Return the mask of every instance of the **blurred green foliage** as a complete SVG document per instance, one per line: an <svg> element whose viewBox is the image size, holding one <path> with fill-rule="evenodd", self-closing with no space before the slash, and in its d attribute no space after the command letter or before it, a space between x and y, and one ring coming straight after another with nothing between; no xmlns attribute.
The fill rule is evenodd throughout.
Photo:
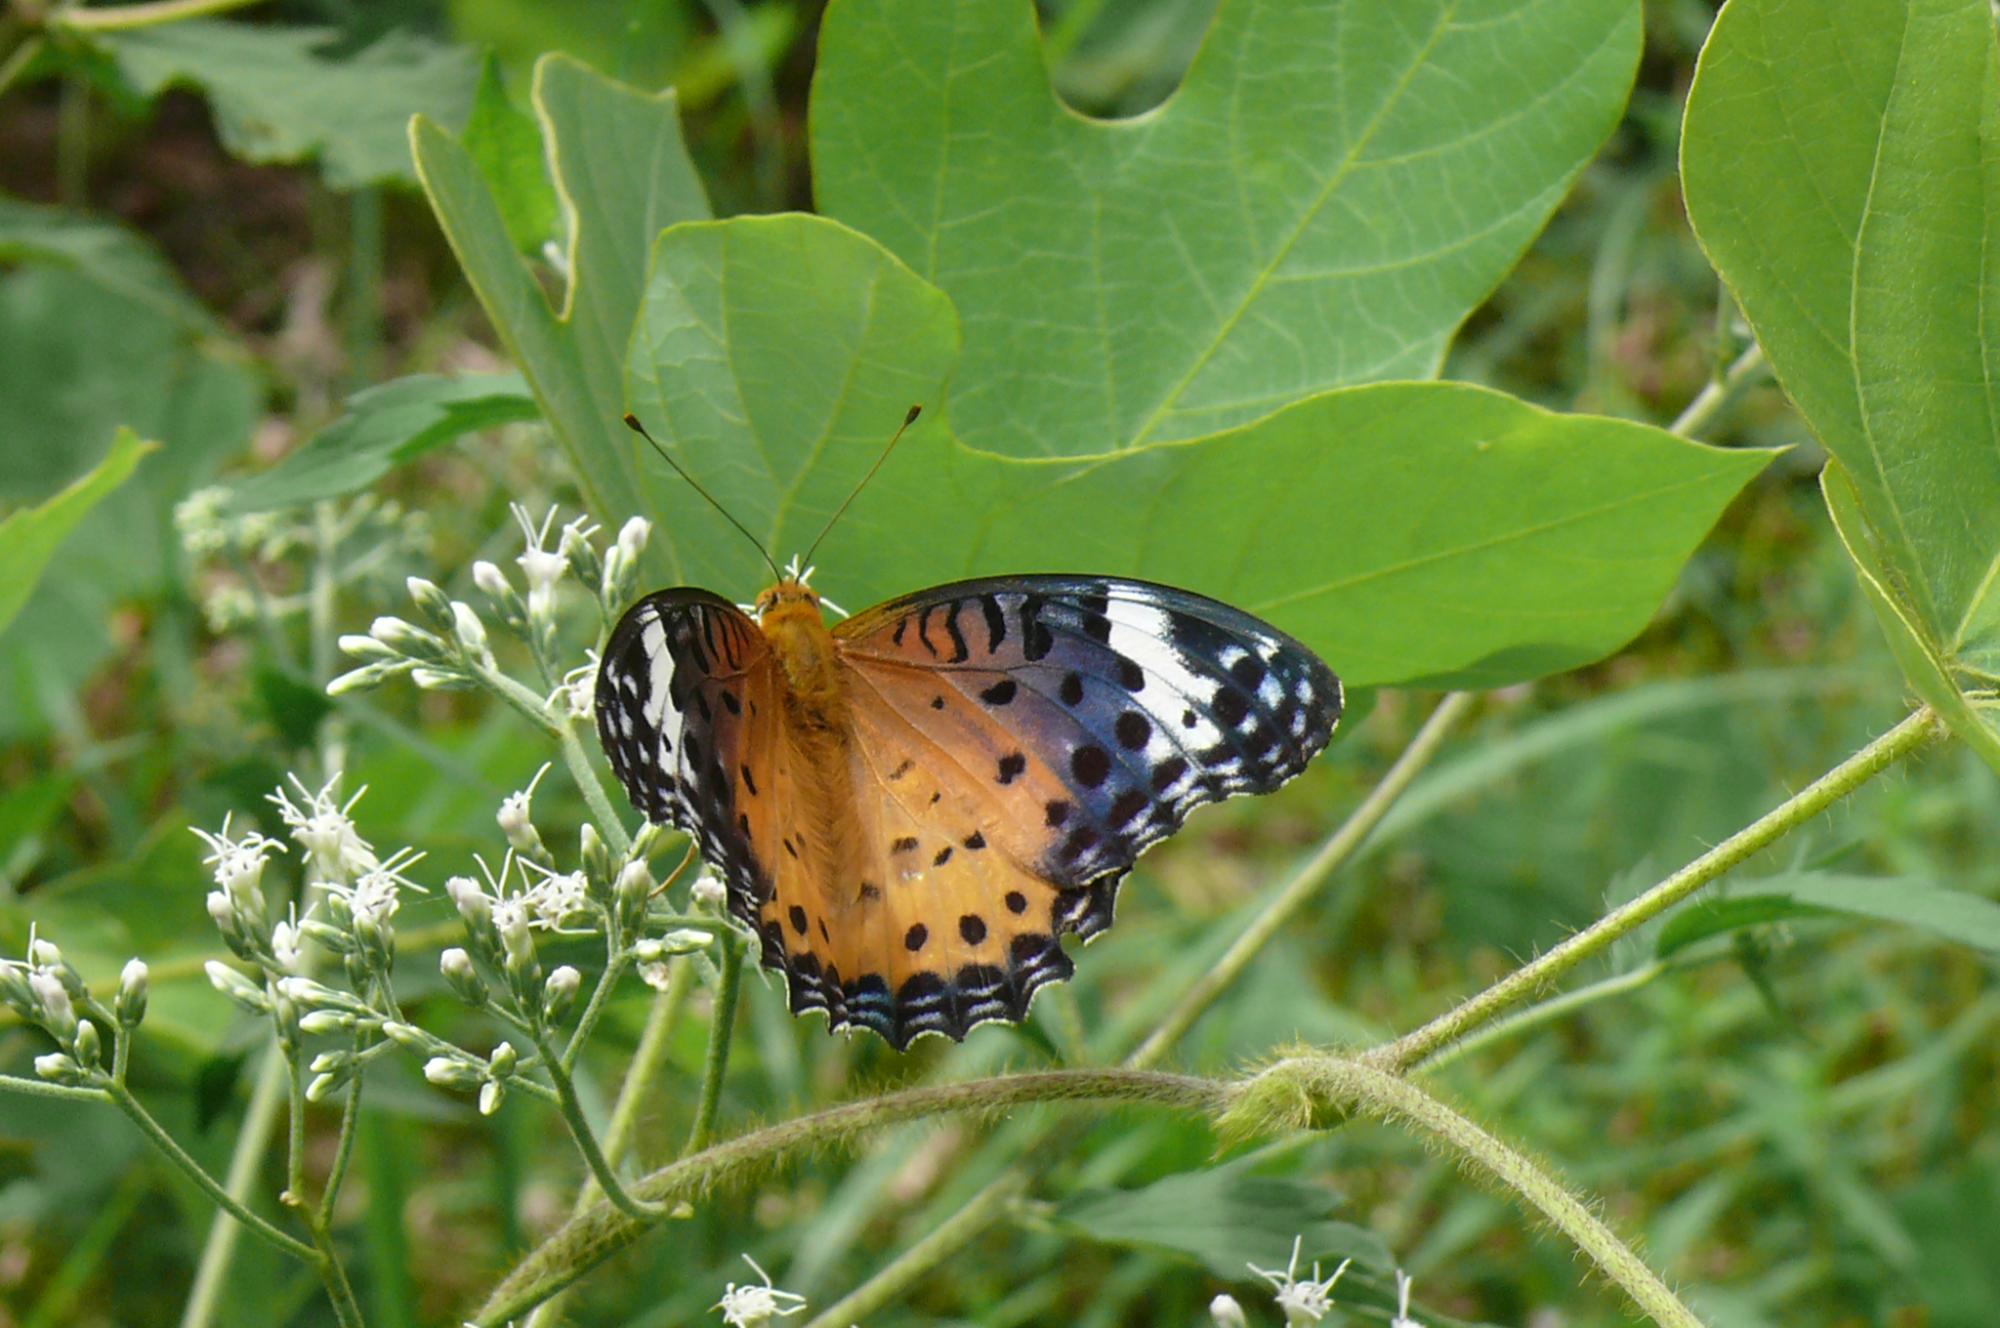
<svg viewBox="0 0 2000 1328"><path fill-rule="evenodd" d="M469 190L502 172L507 134L531 123L530 67L555 49L559 96L616 98L593 71L645 88L678 86L687 150L645 136L649 98L629 98L603 173L567 182L587 228L632 180L685 171L672 207L646 202L619 224L647 236L669 222L817 199L899 256L924 289L978 294L883 219L899 205L893 180L808 177L807 96L820 8L809 2L553 5L281 2L227 20L245 43L332 65L339 80L420 42L453 78L334 84L369 114L267 122L212 45L162 61L162 36L51 41L0 91L0 511L24 511L91 469L123 425L163 444L62 546L0 649L0 953L21 952L30 918L93 975L135 953L153 962L156 986L134 1080L168 1125L219 1172L260 1036L201 981L204 875L189 826L254 807L288 769L316 779L318 727L298 710L326 666L308 656L307 605L288 607L275 633L204 614L251 584L274 603L298 596L302 545L195 561L175 538L172 510L218 476L250 488L305 436L366 432L366 399L338 404L380 378L573 362L573 396L537 385L552 428L473 414L476 435L380 455L379 552L333 607L343 630L360 630L407 571L466 579L474 558L511 556L505 505L584 496L602 517L671 487L647 472L615 421L629 366L623 337L650 291L643 252L609 273L576 332L494 327L380 128L418 109L466 129ZM1990 769L1955 744L1884 780L1750 865L1705 918L1694 913L1634 940L1592 979L1663 971L1568 1017L1492 1042L1440 1072L1441 1085L1478 1117L1558 1160L1712 1322L1984 1325L1999 1294L1984 1235L2000 1221L1991 950L1853 915L1840 893L1857 878L1905 883L1904 899L2000 896L2000 800ZM1806 424L1766 381L1735 397L1706 439L1736 448L1796 445L1747 486L1638 638L1610 661L1500 692L1383 827L1366 856L1183 1044L1200 1067L1236 1066L1292 1039L1359 1041L1414 1024L1718 840L1887 726L1911 696L1832 529ZM1404 1136L1375 1126L1291 1141L1214 1170L1213 1139L1201 1127L1136 1112L1077 1122L1073 1143L1009 1221L988 1232L874 1324L1196 1323L1230 1277L1249 1302L1234 1245L1255 1222L1231 1223L1212 1243L1171 1222L1173 1204L1241 1204L1272 1222L1260 1239L1312 1226L1311 1258L1375 1241L1416 1277L1426 1322L1625 1322L1570 1253ZM1405 368L1656 426L1673 419L1745 334L1680 212L1679 113L1713 12L1697 0L1646 5L1638 77L1607 143L1532 182L1492 179L1540 201L1459 302L1479 306L1446 345L1454 314L1412 351ZM1142 1025L1228 940L1255 894L1339 819L1409 736L1425 699L1386 691L1326 760L1283 797L1202 816L1145 861L1077 983L1038 1006L1033 1027L896 1056L867 1040L835 1041L784 1013L782 992L752 982L724 1104L724 1127L780 1117L875 1085L1045 1064L1074 1023L1095 1046ZM1037 1121L896 1131L861 1157L813 1160L704 1207L618 1258L572 1300L578 1323L699 1322L753 1252L781 1284L823 1305L936 1224L999 1170ZM381 1324L440 1322L457 1313L565 1208L580 1174L552 1119L525 1101L482 1123L399 1061L373 1080L357 1173L342 1214L364 1301ZM28 1325L171 1322L212 1216L110 1113L0 1098L0 1316ZM377 842L413 842L459 868L541 759L511 716L406 689L342 708L349 786L370 788L358 809ZM1041 12L1053 85L1081 112L1128 116L1159 105L1179 83L1217 6L1200 0L1073 0ZM329 1323L313 1279L247 1243L232 1270L222 1322ZM703 1052L699 1026L682 1026L641 1152L684 1135ZM511 204L503 192L477 284L551 223L531 171ZM619 998L588 1072L601 1096L646 1016L639 989ZM556 436L596 429L634 469L622 479L567 470ZM914 587L948 571L916 544L879 557L869 576ZM448 1022L426 963L406 962L412 1007ZM743 550L690 544L690 562L735 583ZM549 827L574 828L582 805L552 781L542 797ZM45 1049L15 1024L0 1026L0 1067ZM434 945L449 911L421 901L401 919ZM924 72L874 69L875 96L905 97ZM1732 151L1762 144L1769 125L1710 124ZM515 297L538 302L562 274L522 273ZM395 402L430 422L461 407L437 397ZM1351 1283L1365 1305L1389 1304L1380 1272ZM966 416L1002 437L1009 398ZM1087 201L1052 200L1051 243ZM478 51L494 52L499 81L475 96ZM1027 423L1060 417L1064 398L1041 397Z"/></svg>

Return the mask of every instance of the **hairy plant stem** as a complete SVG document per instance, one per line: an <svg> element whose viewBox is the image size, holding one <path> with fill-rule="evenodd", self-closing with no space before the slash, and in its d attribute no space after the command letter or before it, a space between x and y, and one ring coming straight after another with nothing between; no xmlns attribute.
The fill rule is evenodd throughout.
<svg viewBox="0 0 2000 1328"><path fill-rule="evenodd" d="M1126 1058L1126 1065L1140 1069L1159 1063L1224 991L1237 980L1266 945L1311 902L1335 870L1347 861L1437 752L1448 734L1474 703L1473 693L1453 692L1444 698L1374 788L1240 935L1218 962L1194 983L1150 1035Z"/></svg>
<svg viewBox="0 0 2000 1328"><path fill-rule="evenodd" d="M683 1154L696 1153L707 1147L712 1138L722 1083L732 1042L746 942L734 932L723 932L720 937L721 958L697 1110Z"/></svg>
<svg viewBox="0 0 2000 1328"><path fill-rule="evenodd" d="M1646 985L1669 970L1672 965L1656 961L1583 987L1551 997L1496 1020L1476 1032L1429 1055L1411 1068L1420 1072L1439 1068L1486 1046L1550 1022L1598 1001L1628 993Z"/></svg>
<svg viewBox="0 0 2000 1328"><path fill-rule="evenodd" d="M1944 729L1933 712L1923 707L1785 802L1633 900L1611 911L1596 923L1408 1035L1368 1052L1368 1060L1379 1066L1405 1070L1473 1031L1689 896L1938 736Z"/></svg>
<svg viewBox="0 0 2000 1328"><path fill-rule="evenodd" d="M1506 1188L1563 1234L1655 1322L1668 1328L1702 1328L1698 1319L1632 1249L1591 1213L1587 1205L1549 1172L1394 1070L1355 1058L1311 1054L1282 1060L1249 1081L1223 1122L1224 1131L1246 1128L1259 1133L1275 1125L1312 1126L1349 1111L1413 1129L1435 1144L1466 1169Z"/></svg>
<svg viewBox="0 0 2000 1328"><path fill-rule="evenodd" d="M794 1153L840 1145L885 1126L945 1113L994 1111L1043 1103L1136 1103L1207 1113L1217 1113L1231 1101L1231 1085L1219 1081L1152 1071L1112 1069L1041 1072L908 1090L837 1107L742 1135L662 1167L631 1186L633 1196L650 1207L643 1215L633 1215L603 1201L563 1225L517 1266L482 1306L475 1323L496 1326L534 1306L637 1237L672 1209L675 1203L726 1185Z"/></svg>

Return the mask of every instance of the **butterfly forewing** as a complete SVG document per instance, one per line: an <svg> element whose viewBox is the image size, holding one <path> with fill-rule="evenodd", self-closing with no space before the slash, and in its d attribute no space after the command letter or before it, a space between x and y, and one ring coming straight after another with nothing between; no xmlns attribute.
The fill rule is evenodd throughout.
<svg viewBox="0 0 2000 1328"><path fill-rule="evenodd" d="M1054 927L1089 937L1110 924L1116 882L1145 848L1176 830L1194 807L1239 793L1267 793L1298 773L1328 742L1342 705L1339 681L1312 652L1262 620L1205 597L1147 582L1067 576L1023 576L958 582L892 601L838 625L833 634L870 695L955 758L966 802L991 806L988 834L1060 891Z"/></svg>

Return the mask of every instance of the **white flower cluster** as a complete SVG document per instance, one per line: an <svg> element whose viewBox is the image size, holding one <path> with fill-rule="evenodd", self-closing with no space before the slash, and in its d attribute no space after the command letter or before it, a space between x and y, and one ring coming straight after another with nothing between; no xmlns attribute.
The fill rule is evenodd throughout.
<svg viewBox="0 0 2000 1328"><path fill-rule="evenodd" d="M554 507L537 523L523 505L510 508L523 534L523 551L515 560L527 588L525 598L498 564L481 560L472 567L472 580L506 631L527 644L543 679L561 677L543 708L563 719L588 719L595 661L564 671L556 666L557 596L562 579L572 574L594 594L605 621L610 621L630 594L652 527L637 516L627 521L608 550L601 553L594 540L600 529L585 516L558 527ZM334 695L370 688L405 673L420 689L445 690L484 686L506 693L512 682L499 676L485 622L477 611L424 578L412 576L405 583L418 612L416 623L394 616L377 617L367 633L342 636L339 646L361 663L327 685Z"/></svg>
<svg viewBox="0 0 2000 1328"><path fill-rule="evenodd" d="M0 1001L28 1023L42 1028L63 1050L38 1056L34 1063L38 1077L65 1086L92 1085L105 1078L103 1031L108 1029L120 1046L143 1019L147 1008L149 976L147 966L136 957L125 964L111 1009L91 996L85 983L54 943L38 936L31 925L25 960L0 960Z"/></svg>

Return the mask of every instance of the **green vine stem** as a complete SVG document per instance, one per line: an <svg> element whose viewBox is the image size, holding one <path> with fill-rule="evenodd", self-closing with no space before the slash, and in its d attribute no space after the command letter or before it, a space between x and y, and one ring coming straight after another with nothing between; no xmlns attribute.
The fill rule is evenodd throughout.
<svg viewBox="0 0 2000 1328"><path fill-rule="evenodd" d="M1405 1070L1462 1038L1686 898L1939 736L1944 729L1934 713L1923 707L1785 802L1642 894L1498 982L1411 1033L1368 1053L1368 1060L1379 1066Z"/></svg>
<svg viewBox="0 0 2000 1328"><path fill-rule="evenodd" d="M1261 1134L1278 1127L1320 1128L1350 1111L1409 1128L1441 1148L1468 1171L1507 1188L1564 1235L1656 1323L1668 1328L1703 1328L1698 1319L1632 1249L1591 1213L1585 1202L1527 1156L1498 1139L1397 1072L1360 1059L1311 1054L1282 1059L1247 1083L1220 1123L1225 1137Z"/></svg>
<svg viewBox="0 0 2000 1328"><path fill-rule="evenodd" d="M1042 1072L915 1089L841 1106L745 1134L669 1164L632 1185L631 1194L652 1211L638 1218L603 1202L567 1222L524 1259L491 1295L473 1322L491 1328L517 1317L638 1237L680 1200L690 1199L739 1180L790 1155L840 1145L881 1127L940 1114L998 1112L1014 1107L1050 1103L1144 1104L1211 1114L1221 1111L1231 1100L1232 1086L1221 1081L1149 1071L1080 1070Z"/></svg>

